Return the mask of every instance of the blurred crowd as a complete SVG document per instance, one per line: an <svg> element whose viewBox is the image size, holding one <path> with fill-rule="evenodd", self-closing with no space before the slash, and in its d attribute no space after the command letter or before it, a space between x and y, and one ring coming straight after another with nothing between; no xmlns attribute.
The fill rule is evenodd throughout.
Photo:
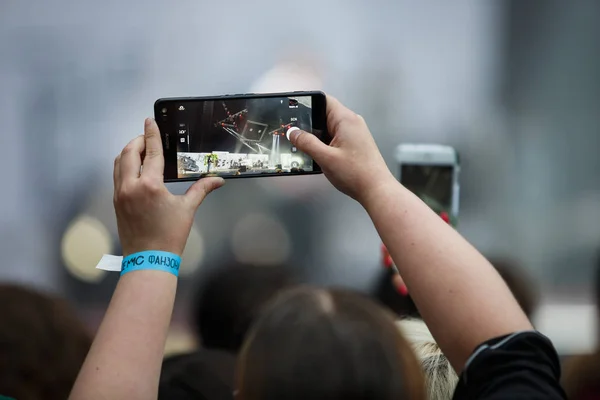
<svg viewBox="0 0 600 400"><path fill-rule="evenodd" d="M198 286L198 291L188 298L190 312L189 321L199 346L193 351L168 355L164 359L160 378L159 399L233 399L236 361L248 333L264 307L280 292L295 287L302 287L302 283L290 268L284 265L274 266L234 264L220 266ZM93 336L68 302L55 295L22 286L0 284L0 359L0 393L19 400L54 399L66 399L89 350ZM422 319L409 294L400 291L394 283L395 272L382 266L379 283L371 293L343 293L358 302L365 295L392 314L397 321L398 328L407 340L421 366L429 400L451 399L458 381L458 376L441 350ZM569 399L578 400L594 399L600 396L600 349L594 353L569 357L562 360L564 370L562 381ZM538 300L536 285L519 265L507 260L490 259L529 318L535 313ZM290 344L284 331L282 336L270 338L266 346L278 348L284 353ZM597 311L600 315L600 256L596 268ZM292 364L295 353L289 352L286 356ZM368 370L372 366L366 362L358 367ZM324 381L334 379L332 375L322 377ZM330 344L314 344L318 347Z"/></svg>

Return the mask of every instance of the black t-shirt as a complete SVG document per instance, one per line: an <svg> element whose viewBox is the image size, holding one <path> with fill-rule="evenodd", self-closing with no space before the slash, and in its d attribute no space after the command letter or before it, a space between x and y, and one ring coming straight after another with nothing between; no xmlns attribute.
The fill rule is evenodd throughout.
<svg viewBox="0 0 600 400"><path fill-rule="evenodd" d="M512 334L487 341L478 347L468 361L457 386L453 399L488 400L498 400L503 399L518 400L522 399L533 400L542 399L546 400L567 399L566 395L560 384L560 363L559 358L550 340L540 333L533 331L526 331Z"/></svg>

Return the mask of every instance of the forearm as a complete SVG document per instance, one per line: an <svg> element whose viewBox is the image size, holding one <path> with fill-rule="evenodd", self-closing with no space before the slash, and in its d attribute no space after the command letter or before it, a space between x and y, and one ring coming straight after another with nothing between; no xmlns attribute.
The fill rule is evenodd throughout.
<svg viewBox="0 0 600 400"><path fill-rule="evenodd" d="M108 309L72 391L70 398L74 400L117 399L156 399L165 344L175 298L177 278L169 273L151 270L141 270L127 273L120 278Z"/></svg>
<svg viewBox="0 0 600 400"><path fill-rule="evenodd" d="M477 345L491 338L515 331L532 329L531 325L502 279L484 257L452 228L444 222L419 199L394 180L374 191L362 202L394 260L420 312L440 346L456 370L460 372L468 358Z"/></svg>

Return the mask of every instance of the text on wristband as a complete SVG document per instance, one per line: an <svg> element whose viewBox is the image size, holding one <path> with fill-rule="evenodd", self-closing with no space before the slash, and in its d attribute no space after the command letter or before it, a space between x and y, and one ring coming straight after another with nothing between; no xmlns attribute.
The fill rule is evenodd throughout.
<svg viewBox="0 0 600 400"><path fill-rule="evenodd" d="M149 255L148 257L147 263L153 265L158 265L178 270L180 266L180 261L177 259L172 257L166 256ZM121 266L122 271L132 267L137 266L143 265L146 261L146 257L143 255L138 255L134 257L128 257L123 260Z"/></svg>

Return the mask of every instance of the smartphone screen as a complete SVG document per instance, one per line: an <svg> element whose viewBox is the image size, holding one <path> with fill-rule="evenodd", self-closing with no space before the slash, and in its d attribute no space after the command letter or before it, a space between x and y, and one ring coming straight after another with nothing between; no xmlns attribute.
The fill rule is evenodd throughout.
<svg viewBox="0 0 600 400"><path fill-rule="evenodd" d="M221 176L226 178L320 173L321 169L311 157L295 148L289 140L290 129L298 128L317 136L327 143L325 95L319 92L303 92L305 93L223 96L211 98L161 99L155 105L155 112L163 140L165 152L165 181L194 180L206 176Z"/></svg>
<svg viewBox="0 0 600 400"><path fill-rule="evenodd" d="M445 212L450 216L454 217L452 212L453 208L454 166L450 165L401 164L400 179L401 183L408 189L416 195L438 214Z"/></svg>

